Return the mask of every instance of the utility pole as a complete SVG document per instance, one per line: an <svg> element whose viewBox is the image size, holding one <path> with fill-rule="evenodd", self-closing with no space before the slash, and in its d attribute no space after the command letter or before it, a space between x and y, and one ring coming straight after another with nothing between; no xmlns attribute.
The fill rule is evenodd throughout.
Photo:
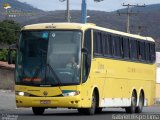
<svg viewBox="0 0 160 120"><path fill-rule="evenodd" d="M82 23L86 23L87 21L87 5L86 0L82 0L82 4L81 13L81 21ZM105 0L94 0L94 2L100 2Z"/></svg>
<svg viewBox="0 0 160 120"><path fill-rule="evenodd" d="M140 5L136 4L138 5L124 4L123 2L122 6L126 6L127 8L127 12L123 13L121 13L118 11L117 11L119 15L124 14L128 15L127 16L126 27L126 32L129 33L130 33L130 16L135 15L138 13L134 13L129 9L132 7L145 7L145 3L144 5Z"/></svg>
<svg viewBox="0 0 160 120"><path fill-rule="evenodd" d="M82 8L81 13L81 21L82 23L86 23L87 21L87 7L86 0L82 0L82 6L81 10Z"/></svg>
<svg viewBox="0 0 160 120"><path fill-rule="evenodd" d="M67 22L71 22L70 10L70 6L69 3L70 5L69 0L60 0L58 1L62 2L66 1L67 2L66 7L67 8L66 13L67 14L66 17Z"/></svg>
<svg viewBox="0 0 160 120"><path fill-rule="evenodd" d="M71 22L70 10L69 5L69 0L67 0L67 21L70 22Z"/></svg>

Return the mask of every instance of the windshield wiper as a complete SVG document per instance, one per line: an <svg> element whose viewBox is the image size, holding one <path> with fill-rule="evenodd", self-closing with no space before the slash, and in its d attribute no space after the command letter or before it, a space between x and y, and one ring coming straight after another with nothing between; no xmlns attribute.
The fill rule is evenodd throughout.
<svg viewBox="0 0 160 120"><path fill-rule="evenodd" d="M35 77L38 76L39 73L43 67L43 64L41 64L39 68L37 68L32 78L31 77L31 82L33 82Z"/></svg>
<svg viewBox="0 0 160 120"><path fill-rule="evenodd" d="M47 64L48 67L51 71L55 78L57 82L60 86L62 85L61 81L55 72L53 67L49 64Z"/></svg>
<svg viewBox="0 0 160 120"><path fill-rule="evenodd" d="M39 68L37 68L32 78L31 77L31 81L32 83L34 79L37 75L38 76L39 73L43 67L44 65L45 67L44 63L43 59L44 61L44 54L45 56L47 52L45 52L47 51L40 48L39 49L39 50L41 54L41 63ZM46 71L46 70L45 69L45 71Z"/></svg>

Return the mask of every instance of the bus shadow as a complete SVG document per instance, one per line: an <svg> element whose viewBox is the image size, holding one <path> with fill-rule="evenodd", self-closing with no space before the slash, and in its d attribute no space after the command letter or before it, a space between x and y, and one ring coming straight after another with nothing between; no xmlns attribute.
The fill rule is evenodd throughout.
<svg viewBox="0 0 160 120"><path fill-rule="evenodd" d="M58 116L56 117L61 116L61 117L64 116L74 116L72 117L77 116L75 117L82 116L88 116L90 115L86 115L78 113L78 111L74 110L76 111L67 111L69 110L63 111L51 111L50 109L49 113L47 110L43 115L35 115L38 116ZM100 113L98 113L93 116L110 115L108 116L115 114L126 114L126 112L122 111L103 111ZM21 117L26 116L36 116L32 113L28 113L30 114L19 114Z"/></svg>

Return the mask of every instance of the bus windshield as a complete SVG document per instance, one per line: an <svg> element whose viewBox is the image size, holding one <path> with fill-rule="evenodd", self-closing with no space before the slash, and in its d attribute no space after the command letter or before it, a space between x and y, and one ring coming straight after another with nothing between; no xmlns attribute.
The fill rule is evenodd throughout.
<svg viewBox="0 0 160 120"><path fill-rule="evenodd" d="M68 85L79 84L80 82L80 66L81 60L80 62L81 52L81 36L82 36L80 31L62 31L64 30L58 31L44 31L40 30L42 31L22 31L19 43L19 49L17 55L16 76L16 84L24 85L37 86L55 86Z"/></svg>

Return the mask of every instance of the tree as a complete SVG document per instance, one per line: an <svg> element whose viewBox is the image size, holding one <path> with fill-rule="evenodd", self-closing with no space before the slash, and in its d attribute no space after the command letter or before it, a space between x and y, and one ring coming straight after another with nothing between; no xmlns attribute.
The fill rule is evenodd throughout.
<svg viewBox="0 0 160 120"><path fill-rule="evenodd" d="M15 21L9 20L5 20L1 22L0 23L0 43L4 43L11 44L17 42L19 37L20 29L20 27L21 29L20 24L16 23Z"/></svg>

